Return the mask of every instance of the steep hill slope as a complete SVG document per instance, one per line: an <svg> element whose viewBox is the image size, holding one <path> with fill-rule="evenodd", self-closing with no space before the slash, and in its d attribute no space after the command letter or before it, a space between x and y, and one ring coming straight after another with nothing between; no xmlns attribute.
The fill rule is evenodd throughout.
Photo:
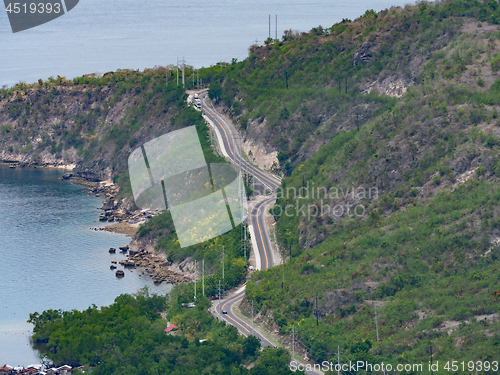
<svg viewBox="0 0 500 375"><path fill-rule="evenodd" d="M73 175L92 180L114 180L120 189L114 210L119 212L121 219L137 209L133 200L127 168L128 157L133 150L156 137L187 126L196 126L206 161L210 163L226 161L214 153L209 141L209 130L200 113L186 103L187 96L184 89L172 80L169 84L164 83L168 68L159 67L142 72L127 70L107 73L103 76L89 75L69 80L59 77L31 84L21 83L8 90L0 90L0 161L33 166L53 166L74 164ZM169 260L180 262L190 257L200 260L206 257L207 293L215 295L217 277L222 271L218 261L220 247L225 246L228 258L232 261L226 271L226 288L230 288L241 280L246 272L240 242L241 227L211 241L181 249L170 213L164 212L142 226L136 237L142 249L147 244L166 254ZM207 68L201 74L205 82L209 82L212 68Z"/></svg>
<svg viewBox="0 0 500 375"><path fill-rule="evenodd" d="M211 87L211 97L247 131L249 141L261 137L273 145L268 151L277 151L282 173L287 176L273 212L277 221L277 236L288 263L284 267L285 287L282 291L282 268L254 274L247 286L247 301L255 300L264 322L281 333L289 335L294 323L301 343L315 360L336 362L338 346L347 359L397 363L420 363L428 360L430 346L439 362L456 358L493 361L500 345L498 256L500 199L499 107L500 101L498 16L500 5L497 1L444 1L436 4L426 3L366 14L353 22L346 20L327 29L318 28L288 40L253 49L249 60L230 66ZM376 342L374 303L378 306L380 342Z"/></svg>
<svg viewBox="0 0 500 375"><path fill-rule="evenodd" d="M496 2L483 3L475 1L447 1L437 5L424 3L417 7L393 8L377 13L370 11L354 21L346 20L329 28L318 27L307 33L286 32L281 42L276 40L264 47L253 46L250 50L250 57L243 62L232 64L215 78L209 93L248 135L248 148L263 140L270 145L267 151L277 151L282 170L286 175L341 130L348 130L394 106L396 101L390 99L400 97L411 85L423 83L426 78L434 80L442 78L435 70L436 62L447 73L442 76L448 80L457 79L478 56L485 53L490 57L499 50L496 41L496 27L484 22L488 20L498 22L498 6ZM483 72L486 88L493 83L492 77ZM460 44L446 50L446 55L441 55L452 40ZM465 33L471 38L460 43L458 36ZM466 52L462 43L472 43ZM481 37L481 43L475 43L476 37ZM473 75L477 67L468 70ZM489 36L495 40L489 43Z"/></svg>

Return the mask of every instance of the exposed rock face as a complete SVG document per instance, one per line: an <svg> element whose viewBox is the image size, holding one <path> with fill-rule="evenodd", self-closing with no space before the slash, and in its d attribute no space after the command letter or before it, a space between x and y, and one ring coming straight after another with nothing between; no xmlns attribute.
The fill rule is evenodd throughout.
<svg viewBox="0 0 500 375"><path fill-rule="evenodd" d="M407 90L410 84L405 82L403 79L392 76L385 78L382 82L376 81L371 84L363 89L362 91L368 93L374 90L380 94L385 94L389 96L397 97L401 97Z"/></svg>
<svg viewBox="0 0 500 375"><path fill-rule="evenodd" d="M450 164L451 170L452 168L456 175L457 174L461 174L468 170L470 168L471 164L469 160L467 158L463 157L458 157L458 158L451 162Z"/></svg>
<svg viewBox="0 0 500 375"><path fill-rule="evenodd" d="M353 64L354 66L366 63L367 62L372 58L372 53L370 49L371 47L370 43L364 43L354 52L353 57Z"/></svg>
<svg viewBox="0 0 500 375"><path fill-rule="evenodd" d="M277 157L278 152L267 147L267 148L262 144L254 141L250 139L243 143L243 151L247 154L249 159L256 165L260 168L266 170L271 170L276 169L279 165L279 161Z"/></svg>

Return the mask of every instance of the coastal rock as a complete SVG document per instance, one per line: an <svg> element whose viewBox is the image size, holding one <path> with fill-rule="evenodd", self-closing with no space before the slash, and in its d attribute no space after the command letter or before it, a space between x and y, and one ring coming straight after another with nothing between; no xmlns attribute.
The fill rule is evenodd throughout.
<svg viewBox="0 0 500 375"><path fill-rule="evenodd" d="M117 278L118 277L123 277L125 274L123 270L117 270L115 274Z"/></svg>
<svg viewBox="0 0 500 375"><path fill-rule="evenodd" d="M122 265L125 267L132 267L136 266L136 265L135 261L128 259L127 260L123 260L118 263Z"/></svg>
<svg viewBox="0 0 500 375"><path fill-rule="evenodd" d="M148 274L153 278L154 283L158 284L164 282L175 284L185 283L193 281L190 278L182 274L169 269L170 262L152 254L144 251L138 251L129 255L129 259L119 263L125 266L127 264L134 264L135 267L143 267Z"/></svg>

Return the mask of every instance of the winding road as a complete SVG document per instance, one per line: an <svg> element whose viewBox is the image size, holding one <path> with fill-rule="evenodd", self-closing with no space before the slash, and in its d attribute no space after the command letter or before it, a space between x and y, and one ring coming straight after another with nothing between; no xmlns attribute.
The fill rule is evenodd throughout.
<svg viewBox="0 0 500 375"><path fill-rule="evenodd" d="M230 126L218 112L207 101L207 92L199 94L202 104L201 109L206 117L216 130L218 142L222 153L236 165L241 165L242 170L250 174L257 179L269 189L271 195L268 195L256 203L250 213L249 219L253 232L251 236L253 240L254 250L258 252L255 257L257 263L259 259L261 264L256 264L256 269L266 269L273 266L274 262L269 235L265 223L265 214L268 208L274 201L276 197L276 190L280 185L280 181L273 176L258 169L240 156L239 149L235 141L234 135L236 130ZM244 286L235 293L224 299L219 306L217 303L216 310L219 316L230 324L235 326L240 332L246 336L253 334L260 338L263 346L269 346L271 343L255 331L252 334L252 328L240 319L234 315L231 308L236 303L242 299L245 293L245 288ZM222 309L228 312L226 314L221 314Z"/></svg>
<svg viewBox="0 0 500 375"><path fill-rule="evenodd" d="M265 215L270 205L276 200L276 192L281 183L277 178L268 173L264 172L257 168L241 157L233 135L237 134L235 129L229 124L224 119L217 111L207 100L207 91L199 94L201 101L201 108L206 118L216 130L219 146L224 156L228 158L236 165L241 165L242 169L257 179L269 189L270 194L265 196L254 205L249 217L252 230L251 233L254 251L259 252L255 254L256 263L260 260L260 264L256 264L256 268L262 270L272 267L275 263L270 240L265 221ZM239 332L246 336L253 335L260 339L262 347L269 346L275 346L259 333L252 329L252 327L235 315L232 310L233 305L241 300L245 294L245 285L215 305L215 312L219 317L237 328ZM311 371L304 371L309 375L318 375L318 373ZM226 310L226 314L221 313Z"/></svg>

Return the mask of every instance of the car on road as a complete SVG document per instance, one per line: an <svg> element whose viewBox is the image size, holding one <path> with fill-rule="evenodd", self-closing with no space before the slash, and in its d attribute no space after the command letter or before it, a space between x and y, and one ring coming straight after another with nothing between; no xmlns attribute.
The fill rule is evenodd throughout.
<svg viewBox="0 0 500 375"><path fill-rule="evenodd" d="M227 314L227 311L226 310L222 310L222 314Z"/></svg>

